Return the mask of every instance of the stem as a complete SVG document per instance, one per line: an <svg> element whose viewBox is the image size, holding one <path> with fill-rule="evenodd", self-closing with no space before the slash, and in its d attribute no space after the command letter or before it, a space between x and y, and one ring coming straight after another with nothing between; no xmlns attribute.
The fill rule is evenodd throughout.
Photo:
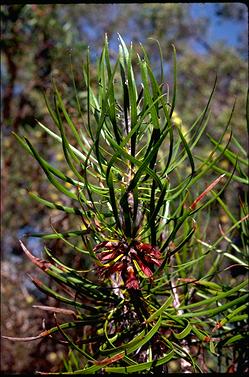
<svg viewBox="0 0 249 377"><path fill-rule="evenodd" d="M143 295L142 297L141 291L136 289L131 288L127 290L131 299L131 301L134 307L136 313L138 317L139 321L143 323L148 317L149 319L149 314L147 310L146 306L143 300Z"/></svg>
<svg viewBox="0 0 249 377"><path fill-rule="evenodd" d="M172 279L171 282L173 297L174 297L173 306L177 309L177 313L180 317L184 312L184 311L180 309L178 309L180 305L180 302L176 284L175 285L175 280ZM180 364L182 373L192 373L192 368L191 363L182 358L180 360ZM180 342L180 346L181 345L183 350L187 352L189 355L190 351L189 346L188 347L188 342L184 339Z"/></svg>

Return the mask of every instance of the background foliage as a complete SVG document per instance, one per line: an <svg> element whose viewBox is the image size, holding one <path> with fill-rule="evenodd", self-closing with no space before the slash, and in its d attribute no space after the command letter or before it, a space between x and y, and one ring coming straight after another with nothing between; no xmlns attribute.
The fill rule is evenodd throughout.
<svg viewBox="0 0 249 377"><path fill-rule="evenodd" d="M246 41L243 34L235 50L223 43L207 44L208 17L195 19L191 16L190 5L170 4L140 4L138 12L136 4L114 6L99 4L97 13L95 4L75 6L43 5L4 5L1 9L3 38L1 42L2 52L2 83L3 87L2 134L3 161L2 170L2 203L3 224L2 257L4 261L3 276L3 322L10 335L27 335L33 325L40 326L40 316L31 309L33 324L22 319L31 317L27 311L17 310L20 304L12 290L20 270L29 271L31 266L26 267L17 241L24 233L36 231L50 232L49 215L55 225L62 230L70 228L72 220L67 216L50 213L40 205L31 201L26 192L30 187L48 200L58 200L57 192L47 188L47 183L38 166L25 156L21 148L11 135L12 131L26 130L31 140L39 140L38 150L45 154L51 163L57 161L58 167L64 165L60 149L49 137L36 126L35 118L46 124L51 125L51 120L48 116L43 97L44 89L50 97L52 87L51 77L59 81L67 109L76 123L78 115L76 110L70 61L73 65L75 82L79 90L79 96L83 103L86 99L86 92L82 83L81 61L89 43L93 62L102 48L104 31L108 33L111 48L115 51L118 31L126 41L144 42L151 58L154 69L159 71L157 44L147 37L158 38L167 60L167 72L172 72L171 47L172 42L176 45L178 66L178 93L176 110L184 127L188 127L204 107L217 71L218 79L216 92L212 105L212 113L207 131L217 140L222 131L231 111L236 96L236 105L231 123L234 135L239 141L242 148L247 149L245 121L246 84L247 80ZM29 355L25 354L26 363L20 364L24 350L20 347L4 343L6 348L3 369L7 371L32 371L32 361L31 346ZM212 211L211 222L207 230L207 239L214 240L219 233L219 222L227 230L232 223L223 207L213 206ZM243 183L236 181L223 194L223 198L236 218L240 216L238 197L245 189ZM239 5L217 4L217 15L221 18L229 18L243 23L245 16L245 7ZM37 290L32 290L23 274L21 278L23 285L22 294L27 304L26 309L39 299L43 302L47 300L45 296L38 296ZM58 256L65 255L70 260L69 249L59 240L51 240L48 245L57 250ZM55 363L60 363L60 346L56 354L50 353L48 364L54 357ZM233 164L231 158L224 158L222 169L229 170ZM201 54L192 48L195 42L205 48L205 53ZM29 246L39 252L42 246L31 239ZM75 267L83 268L81 258L75 258L73 262ZM204 154L208 151L208 144L204 141L200 148ZM224 277L228 285L232 277L229 271ZM47 315L47 327L54 319ZM19 315L20 329L14 326ZM169 85L172 85L172 75L168 74ZM238 149L233 143L232 151L237 153ZM47 369L42 360L40 369ZM97 74L93 70L92 77Z"/></svg>

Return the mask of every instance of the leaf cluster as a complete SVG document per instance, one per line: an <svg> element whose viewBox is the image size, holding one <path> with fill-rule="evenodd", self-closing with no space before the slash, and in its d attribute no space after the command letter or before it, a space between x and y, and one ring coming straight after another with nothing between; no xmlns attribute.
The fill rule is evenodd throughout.
<svg viewBox="0 0 249 377"><path fill-rule="evenodd" d="M120 35L119 53L114 63L110 57L107 36L97 67L97 88L90 74L90 58L88 53L82 70L87 94L86 113L74 87L79 116L79 123L75 123L68 113L61 94L55 82L53 104L46 99L47 107L56 128L56 133L38 121L40 128L61 145L65 160L72 175L68 175L45 160L28 138L14 134L26 151L36 159L50 182L72 205L49 201L35 193L30 193L31 197L47 207L77 216L81 221L82 227L65 233L54 230L49 234L35 235L46 239L59 239L91 261L91 269L82 272L64 264L48 248L44 249L51 262L34 257L22 242L23 250L35 265L41 269L55 281L63 293L32 277L34 284L44 292L72 308L64 310L64 314L73 315L74 320L59 324L56 315L58 308L45 308L55 313L56 326L34 337L21 340L39 339L58 332L71 349L70 359L65 361L66 374L72 372L86 374L102 371L109 373L155 372L167 370L168 362L177 360L183 369L183 361L192 367L194 371L202 371L198 358L202 350L216 357L216 347L227 347L246 339L247 301L246 280L229 287L211 280L218 274L220 255L218 246L227 236L224 232L216 244L210 245L203 241L197 221L199 214L217 200L232 218L233 216L220 197L232 178L245 184L246 175L237 163L246 164L245 158L237 157L228 147L233 134L225 145L221 143L229 127L234 107L218 142L209 136L213 148L206 159L195 157L195 148L204 133L210 117L210 103L215 90L216 79L204 109L186 132L172 121L177 97L177 76L176 53L173 45L173 88L171 96L164 75L162 53L158 43L161 60L160 80L155 77L146 51L141 44L139 53L131 45L128 49ZM139 289L127 289L118 268L119 256L104 266L95 252L96 245L105 242L112 244L122 243L130 251L137 242L157 248L161 254L160 265L149 280L139 264L132 261L135 275L140 282ZM94 276L93 272L113 267L113 274L102 281ZM224 156L231 161L234 167L232 172L227 172L220 168L218 163ZM200 277L200 267L211 255L215 255L214 264ZM202 192L197 193L198 183L205 176L210 180ZM245 213L240 221L233 219L233 227L243 226L248 217ZM77 328L77 338L70 337L66 329ZM74 237L81 237L81 246L76 245L70 240ZM217 193L213 189L222 184L225 174L228 178ZM212 171L221 172L220 176L210 179ZM237 262L247 266L244 260L237 258Z"/></svg>

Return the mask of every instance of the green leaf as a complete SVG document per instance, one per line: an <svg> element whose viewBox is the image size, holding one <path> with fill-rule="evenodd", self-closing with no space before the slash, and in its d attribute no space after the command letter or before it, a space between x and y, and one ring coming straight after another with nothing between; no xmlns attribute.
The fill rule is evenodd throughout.
<svg viewBox="0 0 249 377"><path fill-rule="evenodd" d="M121 350L125 350L127 356L128 355L132 353L145 344L155 335L160 327L161 323L161 315L154 326L146 333L146 330L144 330L131 341L125 344L116 347L112 349L105 349L100 353L111 355L115 354L121 351Z"/></svg>
<svg viewBox="0 0 249 377"><path fill-rule="evenodd" d="M230 345L236 342L240 342L241 340L245 339L245 336L241 334L236 334L238 335L235 335L229 338L224 344L224 346Z"/></svg>
<svg viewBox="0 0 249 377"><path fill-rule="evenodd" d="M83 231L73 230L75 231L70 231L62 233L32 233L28 234L29 237L33 237L42 238L46 240L64 238L69 238L81 236L83 234L89 234L89 230Z"/></svg>
<svg viewBox="0 0 249 377"><path fill-rule="evenodd" d="M172 304L173 300L173 297L171 296L169 296L166 300L161 306L159 309L157 309L154 313L153 312L147 320L146 318L146 323L148 323L150 322L159 316L164 313L165 309Z"/></svg>
<svg viewBox="0 0 249 377"><path fill-rule="evenodd" d="M107 184L109 188L110 200L110 201L112 208L114 217L116 221L117 227L121 229L121 225L118 212L115 196L115 193L114 188L112 175L111 170L108 175Z"/></svg>
<svg viewBox="0 0 249 377"><path fill-rule="evenodd" d="M42 168L47 176L49 180L59 191L63 193L67 196L73 199L77 200L77 195L76 195L72 192L68 190L60 183L56 180L50 172L48 168L48 164L44 163L44 161L29 141L29 140L25 138L26 142L31 150L33 155L39 163Z"/></svg>
<svg viewBox="0 0 249 377"><path fill-rule="evenodd" d="M52 297L60 301L75 307L88 309L89 310L93 310L94 312L98 312L97 311L96 309L75 300L70 299L61 295L53 290L36 278L29 276L32 281L37 288L41 291L47 295Z"/></svg>
<svg viewBox="0 0 249 377"><path fill-rule="evenodd" d="M114 75L116 71L118 64L118 59L112 73L111 69L110 59L109 56L108 43L107 34L105 37L105 60L107 68L109 84L108 95L109 93L109 114L111 122L113 126L113 130L114 132L115 138L118 144L120 144L121 140L121 138L119 128L117 122L116 116L117 116L116 112L115 95L114 84L113 86Z"/></svg>
<svg viewBox="0 0 249 377"><path fill-rule="evenodd" d="M214 297L197 302L192 304L180 306L179 309L183 310L184 309L192 309L192 308L200 306L205 305L205 306L217 301L217 302L220 300L230 296L244 288L248 283L247 281L243 281L235 287L225 292L223 292L219 294Z"/></svg>
<svg viewBox="0 0 249 377"><path fill-rule="evenodd" d="M192 324L191 326L190 322L188 322L186 327L179 333L177 333L173 332L174 336L179 340L183 339L187 336L188 336L192 329Z"/></svg>
<svg viewBox="0 0 249 377"><path fill-rule="evenodd" d="M77 143L84 151L84 145L83 145L78 132L75 125L74 124L65 107L61 96L55 84L56 83L53 83L56 96L59 105L69 126L74 136L77 141ZM59 118L58 117L58 111L57 113L57 117L58 123L57 121L57 126L61 128L62 127L62 123L61 123Z"/></svg>
<svg viewBox="0 0 249 377"><path fill-rule="evenodd" d="M53 209L57 209L62 211L66 213L73 214L77 215L82 216L83 212L80 209L71 207L63 206L62 204L56 203L51 202L42 198L33 192L28 192L29 195L38 202L47 207Z"/></svg>
<svg viewBox="0 0 249 377"><path fill-rule="evenodd" d="M86 352L75 344L68 335L64 332L62 328L56 320L57 324L57 326L59 331L67 341L73 349L77 350L80 354L87 358L87 360L90 360L94 362L96 361L93 357Z"/></svg>
<svg viewBox="0 0 249 377"><path fill-rule="evenodd" d="M160 358L155 361L151 361L130 366L124 367L105 367L104 370L108 373L123 373L121 374L140 372L146 370L150 370L151 367L155 367L161 365L162 365L170 361L173 357L175 353L173 349L172 351Z"/></svg>
<svg viewBox="0 0 249 377"><path fill-rule="evenodd" d="M177 130L179 134L185 149L189 159L192 171L191 170L191 175L194 175L195 173L195 166L192 154L189 148L188 144L179 127L177 127Z"/></svg>
<svg viewBox="0 0 249 377"><path fill-rule="evenodd" d="M144 88L144 98L146 102L145 103L151 108L150 112L151 118L152 123L154 128L160 128L156 106L157 102L154 102L154 101L150 93L149 87L148 72L147 67L147 63L143 61L140 61L141 75Z"/></svg>
<svg viewBox="0 0 249 377"><path fill-rule="evenodd" d="M191 312L193 313L184 313L180 316L183 318L198 317L202 316L206 316L210 317L216 315L216 314L224 311L229 308L239 304L245 302L249 295L249 294L246 294L233 300L217 308L203 310L198 312L196 311Z"/></svg>
<svg viewBox="0 0 249 377"><path fill-rule="evenodd" d="M170 116L171 117L174 111L175 107L176 98L177 86L177 70L176 53L176 49L174 45L172 43L173 53L173 65L174 69L173 78L173 91L171 107Z"/></svg>

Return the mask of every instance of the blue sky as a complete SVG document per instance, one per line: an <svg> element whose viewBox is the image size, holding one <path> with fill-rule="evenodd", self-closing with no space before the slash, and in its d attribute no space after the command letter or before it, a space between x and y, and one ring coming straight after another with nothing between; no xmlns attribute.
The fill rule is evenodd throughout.
<svg viewBox="0 0 249 377"><path fill-rule="evenodd" d="M215 41L223 41L227 44L235 48L238 42L237 40L239 35L246 32L248 36L248 10L245 4L243 4L246 13L245 22L236 22L233 20L222 20L216 15L215 8L216 5L222 3L192 3L191 6L191 13L194 18L205 16L209 18L208 33L207 32L208 41L211 45ZM195 46L200 52L204 49L200 46ZM232 2L230 6L233 6Z"/></svg>
<svg viewBox="0 0 249 377"><path fill-rule="evenodd" d="M182 4L182 7L190 5L191 15L195 19L206 17L208 20L206 33L203 36L203 40L212 46L216 42L224 42L224 44L234 48L238 47L238 38L241 34L248 35L248 28L247 24L248 20L248 10L245 4L241 3L228 3L232 7L239 4L244 8L245 16L243 21L237 22L233 19L227 19L217 16L216 12L217 10L217 6L223 2L211 3L200 2L196 3ZM94 40L102 37L103 30L101 25L95 24L93 26L91 20L84 19L82 26L83 34L87 33L89 39L93 40L93 46L94 44ZM126 43L129 43L135 34L139 35L139 39L143 44L143 34L136 23L136 18L127 20L127 28L123 34L121 33ZM118 4L113 4L107 16L111 23L116 16L117 17L122 10L121 4L117 3ZM191 45L196 52L202 54L208 51L198 42L193 38ZM117 48L117 36L115 35L109 41L111 48ZM139 4L137 4L138 8L137 9L139 12Z"/></svg>

